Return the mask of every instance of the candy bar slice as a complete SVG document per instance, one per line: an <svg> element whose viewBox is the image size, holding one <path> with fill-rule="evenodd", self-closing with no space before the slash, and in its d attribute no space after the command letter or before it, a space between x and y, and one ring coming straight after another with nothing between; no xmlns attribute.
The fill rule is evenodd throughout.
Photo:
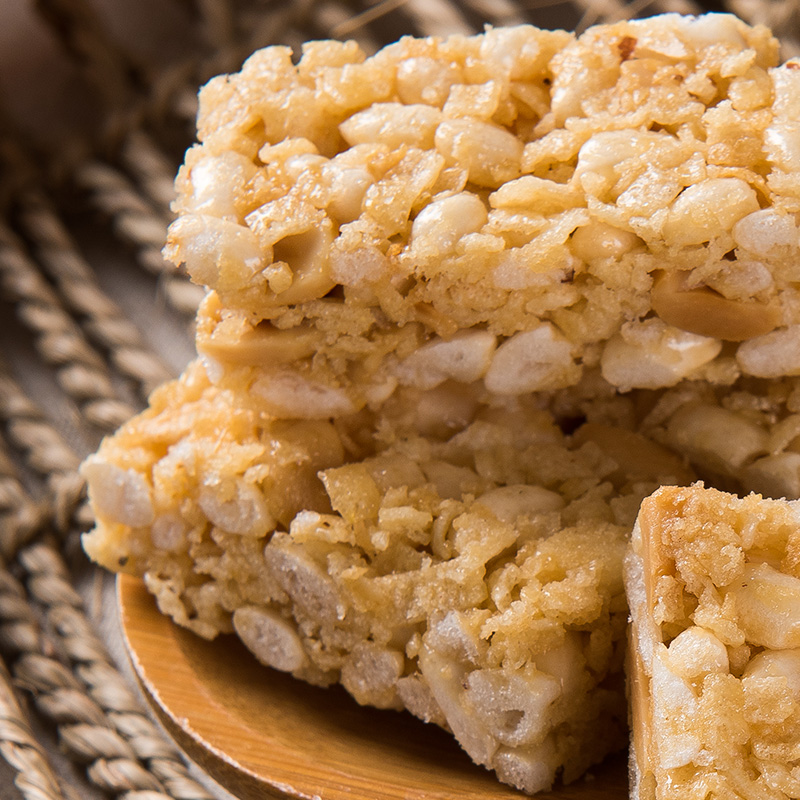
<svg viewBox="0 0 800 800"><path fill-rule="evenodd" d="M215 387L197 362L177 381L155 392L150 408L108 438L83 467L98 524L83 540L88 554L106 567L141 575L164 613L206 638L233 630L262 663L322 686L340 681L359 703L402 710L447 728L476 762L496 771L500 779L531 793L550 787L557 776L568 782L627 741L622 667L627 611L622 581L622 561L639 501L662 482L693 479L677 456L631 432L594 422L569 439L535 403L509 399L499 406L475 405L467 419L454 420L451 403L437 404L428 393L411 392L404 407L387 402L380 417L363 414L335 421L270 419L262 414L257 398ZM418 409L424 411L427 436L419 433Z"/></svg>
<svg viewBox="0 0 800 800"><path fill-rule="evenodd" d="M166 254L212 291L199 314L197 345L213 381L259 395L274 417L331 418L378 406L402 386L429 389L447 380L480 385L487 396L504 397L563 389L599 372L612 387L657 389L695 378L726 385L741 375L771 378L800 371L797 214L800 210L796 127L800 112L800 71L794 62L777 67L777 43L764 27L751 28L730 15L714 14L695 18L670 15L591 28L581 36L522 27L492 29L476 37L404 39L367 58L354 42L308 42L297 64L288 48L272 47L253 54L240 73L215 78L201 91L197 145L189 151L177 182L179 196Z"/></svg>
<svg viewBox="0 0 800 800"><path fill-rule="evenodd" d="M755 494L742 498L698 485L685 488L664 487L642 503L626 567L626 586L633 621L629 659L633 739L631 755L632 797L638 800L700 800L704 798L787 798L797 796L800 784L797 765L800 731L800 507L796 502L766 500Z"/></svg>

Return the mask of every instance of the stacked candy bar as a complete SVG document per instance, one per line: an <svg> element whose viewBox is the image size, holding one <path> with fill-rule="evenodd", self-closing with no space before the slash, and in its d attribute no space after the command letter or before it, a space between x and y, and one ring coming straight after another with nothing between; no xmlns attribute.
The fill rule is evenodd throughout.
<svg viewBox="0 0 800 800"><path fill-rule="evenodd" d="M198 138L177 178L179 198L165 253L209 289L197 319L198 361L152 397L150 408L107 440L84 465L98 524L84 540L89 555L110 568L141 574L163 611L204 637L233 629L262 662L319 685L340 682L360 703L407 710L448 729L476 762L496 771L500 779L531 793L574 778L626 741L623 659L627 613L622 562L640 502L662 484L689 484L698 477L800 494L798 403L792 375L800 372L799 170L800 64L777 65L777 43L768 32L724 15L668 16L592 28L580 37L526 27L489 30L481 36L402 40L368 58L354 42L309 42L297 64L286 47L255 52L238 74L215 78L201 91Z"/></svg>

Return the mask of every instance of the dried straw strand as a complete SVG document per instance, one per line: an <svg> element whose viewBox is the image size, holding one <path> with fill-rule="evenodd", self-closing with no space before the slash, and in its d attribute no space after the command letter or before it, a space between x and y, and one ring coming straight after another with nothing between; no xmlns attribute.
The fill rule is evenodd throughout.
<svg viewBox="0 0 800 800"><path fill-rule="evenodd" d="M20 200L20 219L25 233L35 249L39 265L44 267L70 311L82 318L82 324L92 339L108 353L112 363L119 372L136 383L143 398L172 375L159 357L145 344L137 328L133 325L120 307L110 299L100 287L93 271L79 251L67 228L40 192L28 192Z"/></svg>
<svg viewBox="0 0 800 800"><path fill-rule="evenodd" d="M693 0L633 0L629 2L622 0L573 0L574 4L584 10L580 21L576 27L576 32L580 33L592 25L603 22L612 22L632 18L646 11L648 15L659 13L670 13L693 14L702 13L702 8Z"/></svg>
<svg viewBox="0 0 800 800"><path fill-rule="evenodd" d="M459 4L450 0L407 0L404 9L412 19L419 32L424 36L444 36L456 34L471 35L477 32L474 26L466 19Z"/></svg>
<svg viewBox="0 0 800 800"><path fill-rule="evenodd" d="M380 43L371 36L366 28L367 21L358 21L358 16L354 17L349 9L336 0L330 0L320 3L317 9L317 22L322 29L328 31L328 35L332 38L337 39L355 38L364 51L369 55L375 53L380 47ZM402 0L397 0L398 4Z"/></svg>
<svg viewBox="0 0 800 800"><path fill-rule="evenodd" d="M4 448L0 447L0 556L6 560L10 560L24 544L30 541L33 536L41 530L49 518L50 510L46 503L37 503L32 499L19 481L16 468Z"/></svg>
<svg viewBox="0 0 800 800"><path fill-rule="evenodd" d="M187 278L177 273L172 265L165 261L161 253L169 220L165 215L159 213L141 197L129 180L118 170L108 164L93 160L80 165L72 175L76 185L88 192L91 202L112 220L114 230L121 239L134 247L137 262L148 271L160 277L165 297L172 307L184 314L194 315L203 293L202 289L191 284Z"/></svg>
<svg viewBox="0 0 800 800"><path fill-rule="evenodd" d="M356 14L345 15L342 19L335 21L330 28L330 34L333 38L340 39L348 38L352 33L363 28L378 19L405 5L408 0L381 0L363 11Z"/></svg>
<svg viewBox="0 0 800 800"><path fill-rule="evenodd" d="M52 521L60 532L65 532L74 526L80 529L87 529L93 522L93 516L85 501L85 481L76 473L81 459L67 443L61 434L45 416L39 407L30 401L16 381L9 375L4 365L0 363L0 418L6 425L7 436L10 443L21 455L28 468L42 477L48 490Z"/></svg>
<svg viewBox="0 0 800 800"><path fill-rule="evenodd" d="M87 421L104 430L114 430L137 411L132 405L117 398L110 374L102 358L89 343L78 326L67 312L60 298L42 277L36 263L29 257L22 244L6 224L0 223L0 285L8 297L16 303L18 316L25 326L34 333L36 347L45 362L55 370L57 380L64 392L78 404Z"/></svg>
<svg viewBox="0 0 800 800"><path fill-rule="evenodd" d="M51 706L59 709L59 728L62 744L75 758L93 761L86 774L97 786L116 793L131 791L155 791L178 800L212 800L206 789L192 779L176 750L164 740L159 731L142 709L141 701L128 687L82 609L82 601L71 585L69 572L59 552L51 544L39 543L28 547L20 553L19 562L27 576L27 585L31 598L42 607L46 629L73 668L67 680L38 654L35 659L22 657L15 666L15 676L25 685L40 691L83 688L90 699L103 711L107 725L98 725L85 717L68 721L63 717L68 706L62 702Z"/></svg>
<svg viewBox="0 0 800 800"><path fill-rule="evenodd" d="M466 0L466 4L470 6L476 14L482 17L489 23L496 26L507 26L523 24L529 21L521 11L519 5L511 0Z"/></svg>
<svg viewBox="0 0 800 800"><path fill-rule="evenodd" d="M782 56L786 60L800 55L800 37L797 30L800 25L800 3L796 0L728 0L727 4L733 12L739 15L742 19L751 24L764 24L780 37Z"/></svg>
<svg viewBox="0 0 800 800"><path fill-rule="evenodd" d="M124 140L121 150L121 160L126 169L140 184L148 199L164 214L171 217L170 205L175 197L174 182L176 167L161 151L150 135L141 130L133 130Z"/></svg>
<svg viewBox="0 0 800 800"><path fill-rule="evenodd" d="M30 724L17 699L5 663L0 658L0 753L4 759L15 771L14 784L26 800L64 800L64 795L48 762L47 756L32 731Z"/></svg>

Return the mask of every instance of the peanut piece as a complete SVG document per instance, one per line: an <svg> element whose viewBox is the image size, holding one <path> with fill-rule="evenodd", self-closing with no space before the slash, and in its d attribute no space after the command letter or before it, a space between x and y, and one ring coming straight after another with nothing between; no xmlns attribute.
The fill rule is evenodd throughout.
<svg viewBox="0 0 800 800"><path fill-rule="evenodd" d="M317 350L318 335L312 329L296 328L282 330L275 328L267 322L263 322L253 327L245 319L232 317L224 320L214 328L210 335L201 336L199 330L196 343L199 354L227 364L255 366L295 362L311 355Z"/></svg>
<svg viewBox="0 0 800 800"><path fill-rule="evenodd" d="M87 482L91 499L97 511L121 524L133 527L142 527L153 523L154 513L151 489L145 476L133 469L125 469L105 461L98 456L91 456L82 466L81 473Z"/></svg>
<svg viewBox="0 0 800 800"><path fill-rule="evenodd" d="M561 495L542 487L520 484L499 487L486 492L478 497L477 501L488 508L500 521L513 525L520 515L536 515L561 510L565 504Z"/></svg>
<svg viewBox="0 0 800 800"><path fill-rule="evenodd" d="M763 378L776 378L800 374L800 326L794 325L775 330L743 343L738 349L736 356L738 364L745 374Z"/></svg>
<svg viewBox="0 0 800 800"><path fill-rule="evenodd" d="M767 334L780 324L780 311L775 305L756 301L741 302L726 298L706 286L690 288L687 282L688 276L686 272L662 273L656 277L651 294L652 306L658 316L668 324L689 332L717 339L732 341L743 341Z"/></svg>
<svg viewBox="0 0 800 800"><path fill-rule="evenodd" d="M446 158L448 163L461 163L469 170L469 180L480 186L496 188L508 181L519 177L523 144L514 134L495 124L472 119L453 119L442 122L436 130L435 139L436 149Z"/></svg>
<svg viewBox="0 0 800 800"><path fill-rule="evenodd" d="M325 224L305 232L289 236L275 243L273 250L273 263L285 262L293 272L293 279L290 287L276 296L275 302L282 305L300 304L324 296L336 285L331 275L328 255L334 237L330 222L325 219Z"/></svg>
<svg viewBox="0 0 800 800"><path fill-rule="evenodd" d="M677 411L668 423L668 437L673 446L703 466L729 474L736 474L738 470L754 461L757 457L765 454L768 449L768 435L764 429L737 413L717 406L699 404L685 406Z"/></svg>
<svg viewBox="0 0 800 800"><path fill-rule="evenodd" d="M550 323L545 322L530 331L518 332L501 344L495 353L485 379L486 388L495 394L514 395L532 391L542 391L567 387L577 382L580 376L580 369L573 359L571 343Z"/></svg>
<svg viewBox="0 0 800 800"><path fill-rule="evenodd" d="M741 178L709 178L686 188L677 198L671 208L663 227L664 240L670 246L682 246L700 244L717 237L721 232L730 231L740 219L760 209L755 191Z"/></svg>
<svg viewBox="0 0 800 800"><path fill-rule="evenodd" d="M637 322L626 323L605 345L601 358L601 369L603 377L612 385L624 391L634 388L656 389L674 385L714 359L720 352L722 345L720 340L691 333L669 325L660 319L655 318Z"/></svg>
<svg viewBox="0 0 800 800"><path fill-rule="evenodd" d="M771 649L781 650L800 647L800 579L777 571L766 563L746 566L743 579L730 589L734 597L740 625L749 643Z"/></svg>
<svg viewBox="0 0 800 800"><path fill-rule="evenodd" d="M209 476L207 483L199 488L197 500L198 504L211 523L220 529L236 534L256 537L265 535L275 526L277 522L268 509L262 493L257 487L238 478L224 483L218 480L217 476Z"/></svg>
<svg viewBox="0 0 800 800"><path fill-rule="evenodd" d="M420 348L398 365L397 376L400 383L426 389L434 388L449 378L465 383L470 383L483 377L489 368L496 345L496 337L486 331L476 330L462 332L449 340L435 339Z"/></svg>
<svg viewBox="0 0 800 800"><path fill-rule="evenodd" d="M295 672L307 665L308 659L300 639L292 625L282 618L279 613L270 609L253 606L240 606L233 614L233 626L240 639L262 664L284 672Z"/></svg>
<svg viewBox="0 0 800 800"><path fill-rule="evenodd" d="M742 482L745 489L749 491L758 492L771 497L793 499L800 498L800 453L792 452L782 452L763 457L755 461L744 470L742 477Z"/></svg>
<svg viewBox="0 0 800 800"><path fill-rule="evenodd" d="M424 208L413 222L411 232L411 248L422 255L435 254L442 255L453 250L460 239L467 234L479 231L486 222L488 217L486 209L480 198L470 192L462 192L434 202Z"/></svg>
<svg viewBox="0 0 800 800"><path fill-rule="evenodd" d="M424 104L378 103L353 115L339 126L342 136L351 146L369 143L382 143L394 149L404 146L411 146L423 149L433 148L435 130L443 118L440 109Z"/></svg>
<svg viewBox="0 0 800 800"><path fill-rule="evenodd" d="M255 379L251 387L252 392L262 401L270 414L279 418L322 419L352 413L357 410L356 404L343 388L330 386L318 381L307 379L288 368L266 372Z"/></svg>

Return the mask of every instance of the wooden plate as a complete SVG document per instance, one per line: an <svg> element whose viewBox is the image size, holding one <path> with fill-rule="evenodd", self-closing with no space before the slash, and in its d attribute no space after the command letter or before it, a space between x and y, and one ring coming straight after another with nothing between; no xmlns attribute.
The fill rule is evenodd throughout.
<svg viewBox="0 0 800 800"><path fill-rule="evenodd" d="M407 714L359 707L341 688L317 689L259 664L233 635L208 642L180 628L158 612L154 600L139 580L119 575L117 586L122 624L130 657L145 693L162 722L185 752L231 793L244 800L271 798L302 798L324 800L495 800L524 797L496 781L492 774L474 765L447 733L432 725L426 725ZM607 800L627 797L626 767L622 755L596 770L593 775L545 796L554 800Z"/></svg>

